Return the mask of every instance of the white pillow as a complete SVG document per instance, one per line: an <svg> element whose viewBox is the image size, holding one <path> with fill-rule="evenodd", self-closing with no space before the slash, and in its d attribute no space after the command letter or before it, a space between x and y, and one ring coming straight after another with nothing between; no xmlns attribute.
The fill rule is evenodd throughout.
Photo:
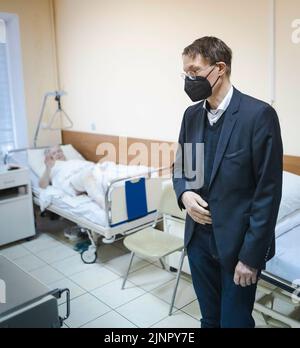
<svg viewBox="0 0 300 348"><path fill-rule="evenodd" d="M300 209L300 176L284 171L283 172L283 178L282 197L278 215L277 222L280 222L282 219Z"/></svg>
<svg viewBox="0 0 300 348"><path fill-rule="evenodd" d="M27 151L28 163L33 172L40 178L43 174L45 170L45 166L44 162L45 156L45 150L43 149L31 149ZM62 145L60 146L67 160L75 159L84 160L85 160L83 156L71 145Z"/></svg>
<svg viewBox="0 0 300 348"><path fill-rule="evenodd" d="M41 177L45 169L44 160L45 156L44 155L44 151L46 150L40 149L29 149L31 150L27 150L27 154L28 162L29 166L34 173L39 177Z"/></svg>
<svg viewBox="0 0 300 348"><path fill-rule="evenodd" d="M62 149L67 160L76 159L81 160L85 160L85 158L70 144L66 145L62 145L61 148Z"/></svg>

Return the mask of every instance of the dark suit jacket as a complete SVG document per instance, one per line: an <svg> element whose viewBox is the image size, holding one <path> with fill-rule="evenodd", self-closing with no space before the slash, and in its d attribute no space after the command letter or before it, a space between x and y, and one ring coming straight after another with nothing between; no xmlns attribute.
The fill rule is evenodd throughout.
<svg viewBox="0 0 300 348"><path fill-rule="evenodd" d="M263 269L267 260L273 257L275 253L275 236L274 232L281 198L282 189L283 151L279 121L275 110L269 105L261 101L246 95L234 88L233 96L227 111L217 149L210 181L208 202L212 217L214 234L221 264L227 269L232 271L239 260L255 269ZM183 147L185 143L198 143L203 141L206 112L201 102L188 108L184 114L179 137L179 144ZM188 190L186 184L188 180L183 174L182 178L175 177L173 172L173 183L180 208L184 208L181 199L181 195ZM190 242L196 224L188 214L185 229L185 247ZM197 188L191 191L198 192Z"/></svg>

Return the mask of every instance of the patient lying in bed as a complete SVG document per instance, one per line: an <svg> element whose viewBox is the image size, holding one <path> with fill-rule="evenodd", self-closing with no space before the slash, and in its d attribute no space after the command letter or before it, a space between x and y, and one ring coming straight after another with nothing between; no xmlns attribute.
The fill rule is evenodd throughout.
<svg viewBox="0 0 300 348"><path fill-rule="evenodd" d="M105 194L108 183L112 180L146 173L149 169L148 167L140 165L129 166L117 164L110 162L99 163L97 164L84 160L77 159L67 160L62 150L59 146L57 146L45 151L45 170L39 181L39 186L45 190L50 184L55 188L63 191L69 195L74 196L85 193L103 209L105 206Z"/></svg>
<svg viewBox="0 0 300 348"><path fill-rule="evenodd" d="M45 163L46 169L39 182L39 186L44 189L51 185L56 188L62 190L71 196L75 196L83 193L87 193L89 197L93 200L102 208L104 208L104 196L101 183L99 186L99 180L96 176L95 170L96 164L83 160L66 160L63 152L59 146L57 146L45 151Z"/></svg>

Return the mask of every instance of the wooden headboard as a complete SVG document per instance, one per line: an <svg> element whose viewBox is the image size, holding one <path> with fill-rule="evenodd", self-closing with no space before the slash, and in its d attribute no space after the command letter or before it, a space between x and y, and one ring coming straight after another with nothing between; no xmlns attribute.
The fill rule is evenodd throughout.
<svg viewBox="0 0 300 348"><path fill-rule="evenodd" d="M111 160L121 164L129 164L137 156L141 159L141 163L147 166L151 166L156 168L167 167L171 166L174 160L177 146L177 143L174 143L165 141L145 139L114 136L73 131L62 131L62 144L72 144L74 148L78 151L88 160L94 162L102 161L100 160L105 157L106 160ZM116 159L107 157L107 153L99 154L99 145L106 143L110 144L116 149ZM165 147L169 156L162 156L162 154L157 154L153 146ZM138 150L142 148L147 150L142 153ZM127 154L130 147L132 152L132 153ZM167 149L174 149L173 153Z"/></svg>
<svg viewBox="0 0 300 348"><path fill-rule="evenodd" d="M63 144L72 144L76 150L80 152L86 159L95 162L97 162L107 155L97 155L97 148L99 144L108 143L113 144L117 151L117 158L119 158L119 149L120 141L124 141L120 137L107 135L72 131L62 131L62 140ZM155 144L164 146L165 145L176 148L176 143L146 139L132 138L126 138L126 149L123 149L127 155L128 148L135 143L143 144L148 150L148 158L144 158L143 164L150 166L151 144L155 143ZM300 156L294 156L284 155L284 170L295 174L300 175ZM166 167L172 165L174 158L171 153L170 158L156 158L156 163L151 163L155 167ZM135 153L131 155L129 154L126 159L128 164L136 155ZM121 159L120 163L124 163L124 157L121 156Z"/></svg>
<svg viewBox="0 0 300 348"><path fill-rule="evenodd" d="M284 170L295 174L300 175L300 157L298 156L291 156L285 155L284 158Z"/></svg>

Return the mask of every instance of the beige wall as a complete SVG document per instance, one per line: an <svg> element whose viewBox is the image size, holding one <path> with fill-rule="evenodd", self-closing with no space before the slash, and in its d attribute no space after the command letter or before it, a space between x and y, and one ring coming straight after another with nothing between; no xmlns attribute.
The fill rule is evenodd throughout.
<svg viewBox="0 0 300 348"><path fill-rule="evenodd" d="M25 100L26 106L26 113L28 121L28 132L29 140L31 145L40 110L42 98L45 92L56 89L56 76L55 71L52 28L51 23L51 9L49 0L0 0L0 12L12 13L18 15L20 24L22 53L22 58L24 77ZM60 141L60 137L58 132L41 131L39 144L55 143ZM52 107L48 107L46 114L46 121L52 112Z"/></svg>
<svg viewBox="0 0 300 348"><path fill-rule="evenodd" d="M291 27L295 19L300 19L300 0L277 0L277 31L277 57L276 70L277 74L276 81L276 108L280 116L282 131L284 142L285 152L291 154L300 155L300 112L299 108L300 94L300 42L299 23L298 25L297 44L292 41L293 32L297 29Z"/></svg>
<svg viewBox="0 0 300 348"><path fill-rule="evenodd" d="M63 100L65 108L74 121L74 130L87 131L94 129L98 133L170 140L177 140L182 114L190 102L183 90L183 82L180 78L182 49L194 39L204 35L218 35L232 47L234 54L232 79L235 86L245 92L269 102L271 98L270 57L271 41L270 37L271 0L216 0L212 2L200 0L55 0L56 24L61 87L69 93ZM18 13L20 19L26 104L30 139L32 139L40 107L41 99L45 92L57 88L56 84L50 0L0 0L0 12ZM300 44L293 44L291 40L293 19L300 18L300 0L276 0L277 52L276 73L276 107L280 117L286 154L300 155L299 135L300 119L296 105L299 99L299 71ZM40 144L60 141L57 133L42 131Z"/></svg>
<svg viewBox="0 0 300 348"><path fill-rule="evenodd" d="M183 90L183 82L179 76L182 70L181 55L183 48L193 40L204 35L217 35L226 41L234 51L233 81L237 88L267 101L270 101L269 16L269 0L218 0L212 1L193 0L55 0L61 85L69 94L64 103L75 122L75 130L90 131L93 123L96 127L96 132L107 134L171 140L177 140L182 114L190 102Z"/></svg>

